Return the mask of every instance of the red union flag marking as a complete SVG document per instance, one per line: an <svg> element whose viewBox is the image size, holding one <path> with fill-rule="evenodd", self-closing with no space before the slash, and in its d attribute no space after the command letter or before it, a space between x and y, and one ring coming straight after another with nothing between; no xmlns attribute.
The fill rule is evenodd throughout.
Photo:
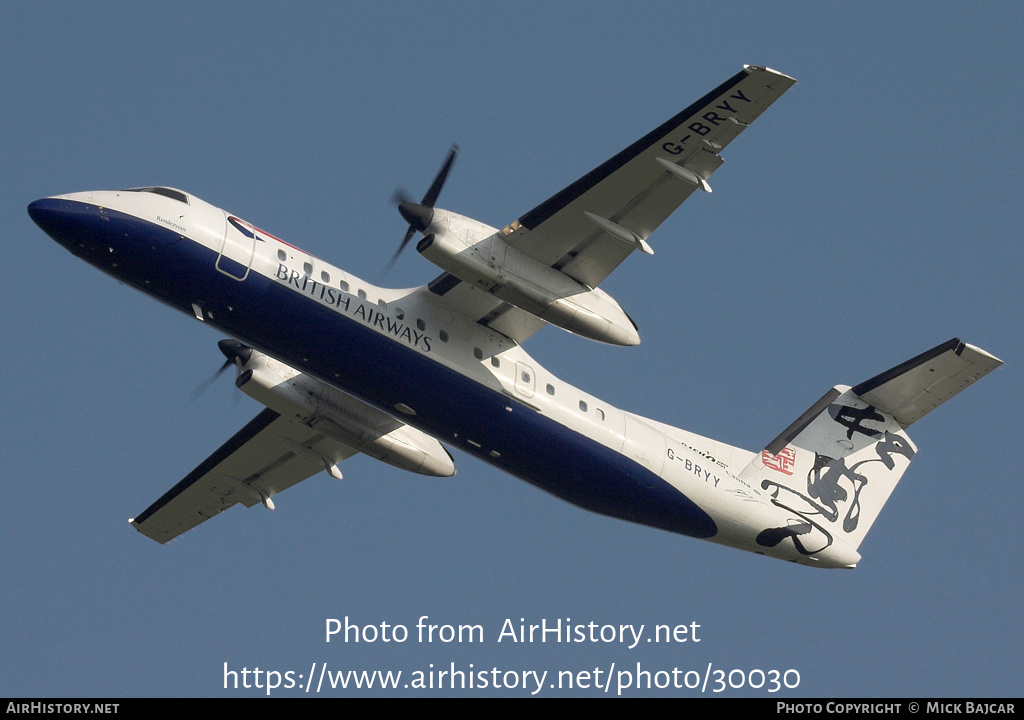
<svg viewBox="0 0 1024 720"><path fill-rule="evenodd" d="M792 468L795 463L796 457L795 451L791 448L787 447L780 451L778 455L773 455L766 450L762 450L762 463L767 467L787 475L792 475Z"/></svg>

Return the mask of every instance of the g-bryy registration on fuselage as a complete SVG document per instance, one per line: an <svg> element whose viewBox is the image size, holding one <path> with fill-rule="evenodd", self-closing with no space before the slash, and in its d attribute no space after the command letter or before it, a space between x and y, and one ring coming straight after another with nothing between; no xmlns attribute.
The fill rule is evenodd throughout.
<svg viewBox="0 0 1024 720"><path fill-rule="evenodd" d="M339 463L358 451L416 473L446 477L456 471L442 440L579 506L603 514L811 566L852 568L859 560L858 547L916 451L904 428L1002 363L980 349L953 339L855 387L836 386L759 452L750 452L620 410L560 380L525 353L520 344L547 323L599 342L634 346L640 339L633 321L599 285L631 252L652 253L648 238L694 191L711 192L708 179L723 162L720 152L796 81L768 68L749 66L589 173L501 230L434 206L454 157L454 149L422 201L401 200L399 210L410 225L402 247L419 231L418 251L445 271L426 286L413 289L378 288L182 191L163 187L76 193L37 200L28 207L33 221L71 252L112 276L234 337L219 346L237 372L236 385L267 408L131 523L162 544L237 503L272 507L275 494L323 470L340 479Z"/></svg>

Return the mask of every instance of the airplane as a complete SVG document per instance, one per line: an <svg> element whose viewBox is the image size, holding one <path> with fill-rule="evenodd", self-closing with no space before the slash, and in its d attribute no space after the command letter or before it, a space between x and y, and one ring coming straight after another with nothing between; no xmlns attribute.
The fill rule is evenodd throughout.
<svg viewBox="0 0 1024 720"><path fill-rule="evenodd" d="M632 347L641 341L637 326L614 298L598 286L633 251L652 255L651 234L691 193L711 193L709 179L723 162L721 152L797 81L770 68L748 65L697 101L516 220L499 229L435 206L456 155L454 146L421 201L398 196L398 209L408 227L395 258L418 232L417 251L443 271L427 285L409 289L378 287L182 190L160 186L55 195L29 204L29 216L44 232L77 256L108 274L231 337L218 342L227 368L236 368L236 386L267 407L130 523L145 536L164 544L235 504L273 508L276 494L322 471L341 479L340 463L359 452L414 473L444 477L456 473L447 445L477 457L582 509L816 568L853 568L860 562L859 546L917 451L905 428L1001 364L989 353L954 338L855 386L836 385L761 450L748 451L617 408L561 380L526 353L522 344L547 324L600 343Z"/></svg>

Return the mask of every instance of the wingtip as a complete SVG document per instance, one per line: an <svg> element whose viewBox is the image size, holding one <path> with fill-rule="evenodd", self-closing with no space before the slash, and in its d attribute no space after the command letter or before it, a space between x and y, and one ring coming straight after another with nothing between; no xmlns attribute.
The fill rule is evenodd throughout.
<svg viewBox="0 0 1024 720"><path fill-rule="evenodd" d="M764 72L772 74L794 83L798 81L794 78L771 68L764 66L744 64L744 69L749 72Z"/></svg>
<svg viewBox="0 0 1024 720"><path fill-rule="evenodd" d="M1002 360L982 349L968 343L963 343L963 348L975 357L971 359L991 369L994 369L1004 364ZM963 351L959 355L963 358Z"/></svg>

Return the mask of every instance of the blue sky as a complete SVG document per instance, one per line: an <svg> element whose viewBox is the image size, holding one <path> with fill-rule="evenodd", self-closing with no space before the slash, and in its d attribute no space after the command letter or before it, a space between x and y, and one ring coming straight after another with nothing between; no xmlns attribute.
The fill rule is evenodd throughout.
<svg viewBox="0 0 1024 720"><path fill-rule="evenodd" d="M798 670L802 681L787 696L979 696L1020 694L1021 616L1019 437L1022 381L1020 189L1023 181L1020 4L874 3L516 3L94 4L0 3L0 210L5 223L0 406L6 415L2 452L0 694L38 696L246 696L259 691L223 690L223 667L306 672L314 661L338 670L461 668L552 671L600 668ZM47 238L24 212L29 201L55 193L161 184L181 187L369 280L376 279L406 228L388 200L397 185L421 195L453 140L463 149L438 205L500 226L519 216L732 75L745 63L768 65L797 78L799 83L729 148L710 195L696 194L650 239L656 255L631 257L604 285L638 323L643 343L634 349L600 346L548 327L525 346L544 367L620 407L750 449L762 447L835 383L854 384L956 335L1001 357L1007 365L910 429L920 452L861 548L862 564L853 572L819 572L586 513L462 454L452 479L415 477L361 456L346 462L344 482L318 475L278 498L276 511L234 509L166 547L152 542L126 524L259 411L225 379L193 404L189 393L221 364L217 334L96 272ZM701 642L671 645L497 643L504 619L609 624L700 624ZM325 618L414 626L424 614L434 623L483 625L483 644L324 643ZM387 278L394 285L417 286L437 271L409 251Z"/></svg>

